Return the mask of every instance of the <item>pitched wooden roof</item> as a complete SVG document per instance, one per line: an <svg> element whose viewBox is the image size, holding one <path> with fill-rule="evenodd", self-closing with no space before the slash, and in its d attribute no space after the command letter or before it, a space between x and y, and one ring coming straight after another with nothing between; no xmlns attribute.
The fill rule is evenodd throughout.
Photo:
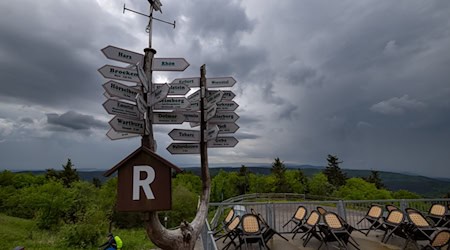
<svg viewBox="0 0 450 250"><path fill-rule="evenodd" d="M118 169L122 167L131 159L132 159L138 155L138 154L143 153L148 155L165 166L169 167L173 169L177 172L182 172L182 170L174 164L165 159L149 149L145 147L142 146L136 150L129 155L116 165L110 169L106 171L103 175L106 177L108 177L118 170Z"/></svg>

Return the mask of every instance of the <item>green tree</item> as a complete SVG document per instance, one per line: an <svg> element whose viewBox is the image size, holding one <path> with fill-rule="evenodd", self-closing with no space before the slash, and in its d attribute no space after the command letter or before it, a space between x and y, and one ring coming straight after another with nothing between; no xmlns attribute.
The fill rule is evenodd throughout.
<svg viewBox="0 0 450 250"><path fill-rule="evenodd" d="M315 174L308 183L308 188L311 195L323 196L330 197L334 191L335 187L329 183L326 176L323 172L318 172L320 173Z"/></svg>
<svg viewBox="0 0 450 250"><path fill-rule="evenodd" d="M274 176L276 181L275 184L275 188L274 192L281 193L291 192L291 190L288 184L287 184L285 176L286 168L283 162L277 157L272 164L271 172Z"/></svg>
<svg viewBox="0 0 450 250"><path fill-rule="evenodd" d="M250 173L245 165L241 165L240 169L238 174L239 178L238 188L239 192L240 195L245 194L249 191L249 175Z"/></svg>
<svg viewBox="0 0 450 250"><path fill-rule="evenodd" d="M378 171L374 171L372 170L370 175L368 177L364 178L363 179L368 182L371 183L375 184L376 188L379 189L384 189L386 188L384 184L383 184Z"/></svg>
<svg viewBox="0 0 450 250"><path fill-rule="evenodd" d="M423 198L420 195L409 191L400 189L392 193L393 198L396 199L418 199Z"/></svg>
<svg viewBox="0 0 450 250"><path fill-rule="evenodd" d="M226 200L227 199L239 195L239 188L238 190L239 178L238 173L234 172L230 172L228 173L222 170L220 170L218 174L212 179L211 184L211 201L213 202Z"/></svg>
<svg viewBox="0 0 450 250"><path fill-rule="evenodd" d="M389 191L382 189L377 189L375 185L366 181L361 178L351 178L346 181L346 184L340 187L334 194L335 197L339 197L348 200L366 200L387 199L393 199Z"/></svg>
<svg viewBox="0 0 450 250"><path fill-rule="evenodd" d="M292 191L296 193L303 194L307 192L308 182L308 180L305 174L300 170L288 170L285 172L286 182Z"/></svg>
<svg viewBox="0 0 450 250"><path fill-rule="evenodd" d="M67 163L64 165L62 165L63 169L62 171L57 171L53 169L47 169L45 175L46 179L52 180L56 180L61 181L65 188L66 187L70 187L72 183L80 180L79 176L76 169L75 169L73 163L72 165L71 159L68 159Z"/></svg>
<svg viewBox="0 0 450 250"><path fill-rule="evenodd" d="M275 186L276 180L274 176L275 175L266 175L254 174L250 174L249 177L249 192L252 193L270 193L275 192Z"/></svg>
<svg viewBox="0 0 450 250"><path fill-rule="evenodd" d="M327 176L328 182L337 188L345 184L345 182L347 178L346 174L342 172L341 167L340 169L339 164L343 163L343 162L339 160L337 156L331 155L329 154L327 158L327 166L323 171L323 173Z"/></svg>

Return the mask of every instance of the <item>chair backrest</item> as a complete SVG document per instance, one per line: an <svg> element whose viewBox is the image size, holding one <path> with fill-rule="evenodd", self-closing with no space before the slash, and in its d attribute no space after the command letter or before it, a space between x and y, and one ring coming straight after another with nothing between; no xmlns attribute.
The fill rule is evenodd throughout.
<svg viewBox="0 0 450 250"><path fill-rule="evenodd" d="M332 212L328 212L323 215L325 224L331 229L343 229L344 227L344 226L341 222L340 218L339 217L336 213Z"/></svg>
<svg viewBox="0 0 450 250"><path fill-rule="evenodd" d="M404 220L404 215L402 211L400 210L393 210L391 211L390 211L386 219L386 222L388 222L392 224L397 224L395 225L401 224Z"/></svg>
<svg viewBox="0 0 450 250"><path fill-rule="evenodd" d="M242 223L241 221L242 226L242 230L244 234L258 234L262 231L261 230L259 222L259 218L256 215L252 214L245 214L242 218Z"/></svg>
<svg viewBox="0 0 450 250"><path fill-rule="evenodd" d="M307 209L303 206L299 206L297 209L296 214L295 212L294 218L301 221L302 220L306 217L307 211Z"/></svg>
<svg viewBox="0 0 450 250"><path fill-rule="evenodd" d="M446 214L447 210L445 206L441 204L433 204L430 208L429 213L430 215L439 216L444 216Z"/></svg>
<svg viewBox="0 0 450 250"><path fill-rule="evenodd" d="M443 230L436 231L432 237L430 244L433 247L442 247L450 243L450 230L446 229L445 229Z"/></svg>
<svg viewBox="0 0 450 250"><path fill-rule="evenodd" d="M231 222L227 224L227 228L226 226L227 231L232 231L238 227L240 223L241 219L240 216L237 216L233 218Z"/></svg>
<svg viewBox="0 0 450 250"><path fill-rule="evenodd" d="M407 214L409 221L419 228L427 227L431 227L431 226L426 219L419 211L412 209L406 209Z"/></svg>
<svg viewBox="0 0 450 250"><path fill-rule="evenodd" d="M380 205L374 204L373 203L367 213L367 216L374 218L378 218L377 219L381 217L383 213L383 209Z"/></svg>
<svg viewBox="0 0 450 250"><path fill-rule="evenodd" d="M323 214L327 213L327 210L320 206L317 206L317 210L321 215L325 215Z"/></svg>
<svg viewBox="0 0 450 250"><path fill-rule="evenodd" d="M385 207L388 212L392 211L393 210L400 210L397 206L390 204L386 204Z"/></svg>
<svg viewBox="0 0 450 250"><path fill-rule="evenodd" d="M228 213L223 222L226 224L227 224L233 219L234 215L234 209L231 209Z"/></svg>
<svg viewBox="0 0 450 250"><path fill-rule="evenodd" d="M306 224L310 226L314 226L319 222L320 218L320 214L315 210L313 210L306 221Z"/></svg>

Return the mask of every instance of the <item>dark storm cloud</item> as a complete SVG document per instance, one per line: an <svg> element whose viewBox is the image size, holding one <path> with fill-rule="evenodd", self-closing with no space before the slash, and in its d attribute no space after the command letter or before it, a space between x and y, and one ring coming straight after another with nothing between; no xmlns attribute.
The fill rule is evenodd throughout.
<svg viewBox="0 0 450 250"><path fill-rule="evenodd" d="M47 114L47 123L50 125L55 125L60 126L63 128L67 128L75 130L87 130L95 128L106 128L107 124L94 118L93 116L80 114L74 111L69 111L61 115L55 114Z"/></svg>

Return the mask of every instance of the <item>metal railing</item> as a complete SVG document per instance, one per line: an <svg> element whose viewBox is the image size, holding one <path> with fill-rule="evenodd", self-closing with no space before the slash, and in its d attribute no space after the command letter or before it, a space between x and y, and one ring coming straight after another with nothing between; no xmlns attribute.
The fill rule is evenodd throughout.
<svg viewBox="0 0 450 250"><path fill-rule="evenodd" d="M283 228L283 225L293 216L299 205L307 207L308 214L319 206L338 214L351 225L356 228L362 229L370 227L368 221L362 221L358 226L357 224L366 214L371 204L375 203L384 206L388 204L392 204L403 210L409 207L414 208L427 214L432 204L439 203L448 206L450 203L450 199L402 199L380 200L331 200L313 201L307 200L285 201L276 201L272 200L266 201L259 201L264 196L253 194L242 197L236 197L220 203L210 203L210 210L215 210L214 215L210 222L205 221L204 233L202 233L204 250L216 250L217 248L212 234L210 225L214 228L222 221L229 209L237 205L245 208L245 211L237 211L237 214L242 213L248 213L252 210L262 215L270 226L280 233L289 233L295 225L291 223L287 225ZM257 201L248 201L250 200L259 200ZM295 199L299 199L298 195Z"/></svg>

